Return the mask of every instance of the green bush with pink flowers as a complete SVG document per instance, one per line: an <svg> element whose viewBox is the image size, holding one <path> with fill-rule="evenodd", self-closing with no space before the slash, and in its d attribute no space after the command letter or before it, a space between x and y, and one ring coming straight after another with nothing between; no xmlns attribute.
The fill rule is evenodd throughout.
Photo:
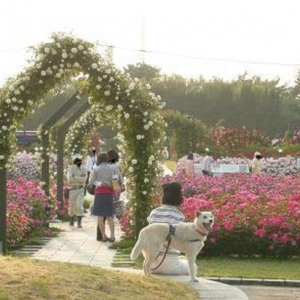
<svg viewBox="0 0 300 300"><path fill-rule="evenodd" d="M215 218L214 228L209 235L205 246L201 255L218 256L222 255L229 256L233 255L244 256L257 256L290 257L294 255L299 255L300 247L300 194L299 190L300 182L300 177L267 175L253 176L242 174L229 174L217 177L192 176L182 175L169 176L162 179L162 183L174 181L180 182L183 187L184 200L182 208L187 221L193 221L196 210L205 211L213 211Z"/></svg>
<svg viewBox="0 0 300 300"><path fill-rule="evenodd" d="M24 179L25 178L20 178L13 180L9 180L7 183L7 245L8 249L15 248L24 242L33 231L42 231L45 236L51 234L51 230L47 228L48 220L53 218L55 214L55 205L52 204L49 197L45 193L41 187L37 182Z"/></svg>

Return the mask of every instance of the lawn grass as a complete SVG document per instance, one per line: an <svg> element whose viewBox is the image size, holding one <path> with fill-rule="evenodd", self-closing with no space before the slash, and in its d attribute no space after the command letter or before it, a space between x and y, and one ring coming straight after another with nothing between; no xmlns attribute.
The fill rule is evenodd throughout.
<svg viewBox="0 0 300 300"><path fill-rule="evenodd" d="M168 280L163 280L153 277L149 277L145 281L145 276L131 274L118 271L86 266L77 264L61 263L57 263L33 260L28 258L22 258L6 256L0 256L0 263L1 267L0 278L0 300L21 300L25 299L29 300L42 299L81 300L104 299L108 300L119 299L133 300L142 298L146 300L175 299L198 299L199 295L193 288L185 284Z"/></svg>
<svg viewBox="0 0 300 300"><path fill-rule="evenodd" d="M198 271L198 276L205 277L229 277L248 278L271 279L281 279L300 280L300 258L296 259L282 260L259 258L214 258L208 259L197 259Z"/></svg>
<svg viewBox="0 0 300 300"><path fill-rule="evenodd" d="M199 258L196 262L198 269L198 277L229 277L248 278L271 279L281 279L300 280L300 258L296 258L283 260L270 258L201 258L201 253ZM129 238L125 238L122 240L114 244L113 247L118 250L123 254L129 255L134 244L134 240ZM134 261L136 268L142 269L143 259L141 255L138 260Z"/></svg>
<svg viewBox="0 0 300 300"><path fill-rule="evenodd" d="M175 172L175 169L176 161L170 160L165 160L164 163L172 172Z"/></svg>

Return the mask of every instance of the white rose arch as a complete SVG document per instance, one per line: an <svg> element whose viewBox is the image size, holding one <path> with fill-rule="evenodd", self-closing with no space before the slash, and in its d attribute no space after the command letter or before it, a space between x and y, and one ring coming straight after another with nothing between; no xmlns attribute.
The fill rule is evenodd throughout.
<svg viewBox="0 0 300 300"><path fill-rule="evenodd" d="M111 127L117 129L120 142L120 149L123 153L124 171L127 178L133 228L136 235L146 223L146 218L151 208L152 200L155 196L158 177L160 173L159 162L165 138L164 131L165 123L160 113L163 103L160 98L153 93L136 79L132 79L127 75L117 69L111 64L105 61L96 50L93 44L70 35L60 33L52 35L50 42L40 44L32 49L32 58L29 62L28 67L15 77L8 80L0 91L0 168L4 170L10 167L10 157L14 149L15 137L15 131L22 119L32 113L34 108L42 104L43 97L52 90L58 87L67 80L80 77L80 91L82 95L87 95L99 118L104 117Z"/></svg>

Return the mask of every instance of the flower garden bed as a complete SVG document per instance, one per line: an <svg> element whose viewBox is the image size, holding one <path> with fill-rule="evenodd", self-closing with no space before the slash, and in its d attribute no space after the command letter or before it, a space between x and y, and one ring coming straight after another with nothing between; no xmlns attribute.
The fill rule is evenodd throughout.
<svg viewBox="0 0 300 300"><path fill-rule="evenodd" d="M215 216L215 224L201 255L220 256L258 256L290 257L299 254L300 246L300 235L299 231L300 221L300 195L299 191L300 177L296 176L288 176L284 177L264 174L259 176L253 176L242 174L228 174L218 177L212 177L177 175L164 177L161 182L179 181L183 187L184 200L182 208L187 221L192 221L197 210L203 211L208 210L213 211Z"/></svg>

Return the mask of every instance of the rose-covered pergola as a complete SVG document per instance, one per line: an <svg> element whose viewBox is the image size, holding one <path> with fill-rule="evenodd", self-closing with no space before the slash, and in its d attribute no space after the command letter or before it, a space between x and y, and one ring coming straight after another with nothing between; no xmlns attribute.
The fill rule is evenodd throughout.
<svg viewBox="0 0 300 300"><path fill-rule="evenodd" d="M32 56L28 63L28 67L15 77L9 79L0 90L0 158L0 189L6 190L6 169L10 168L10 158L15 148L15 132L23 118L33 113L35 107L43 104L43 97L52 90L57 89L67 80L75 79L80 81L80 95L88 96L94 112L96 111L98 119L105 119L106 124L117 130L120 144L118 149L122 152L124 172L127 178L127 190L132 218L132 225L136 234L146 225L146 217L151 209L152 201L155 196L157 184L157 179L161 171L159 161L162 156L162 151L165 138L164 130L166 125L160 113L164 104L158 96L151 92L150 86L145 86L137 79L133 79L128 75L117 69L98 53L94 44L64 33L57 33L52 35L51 40L32 49ZM2 196L0 210L0 227L6 229L5 219L6 213L6 196ZM2 235L2 246L5 250L5 240ZM49 153L49 149L43 149Z"/></svg>

